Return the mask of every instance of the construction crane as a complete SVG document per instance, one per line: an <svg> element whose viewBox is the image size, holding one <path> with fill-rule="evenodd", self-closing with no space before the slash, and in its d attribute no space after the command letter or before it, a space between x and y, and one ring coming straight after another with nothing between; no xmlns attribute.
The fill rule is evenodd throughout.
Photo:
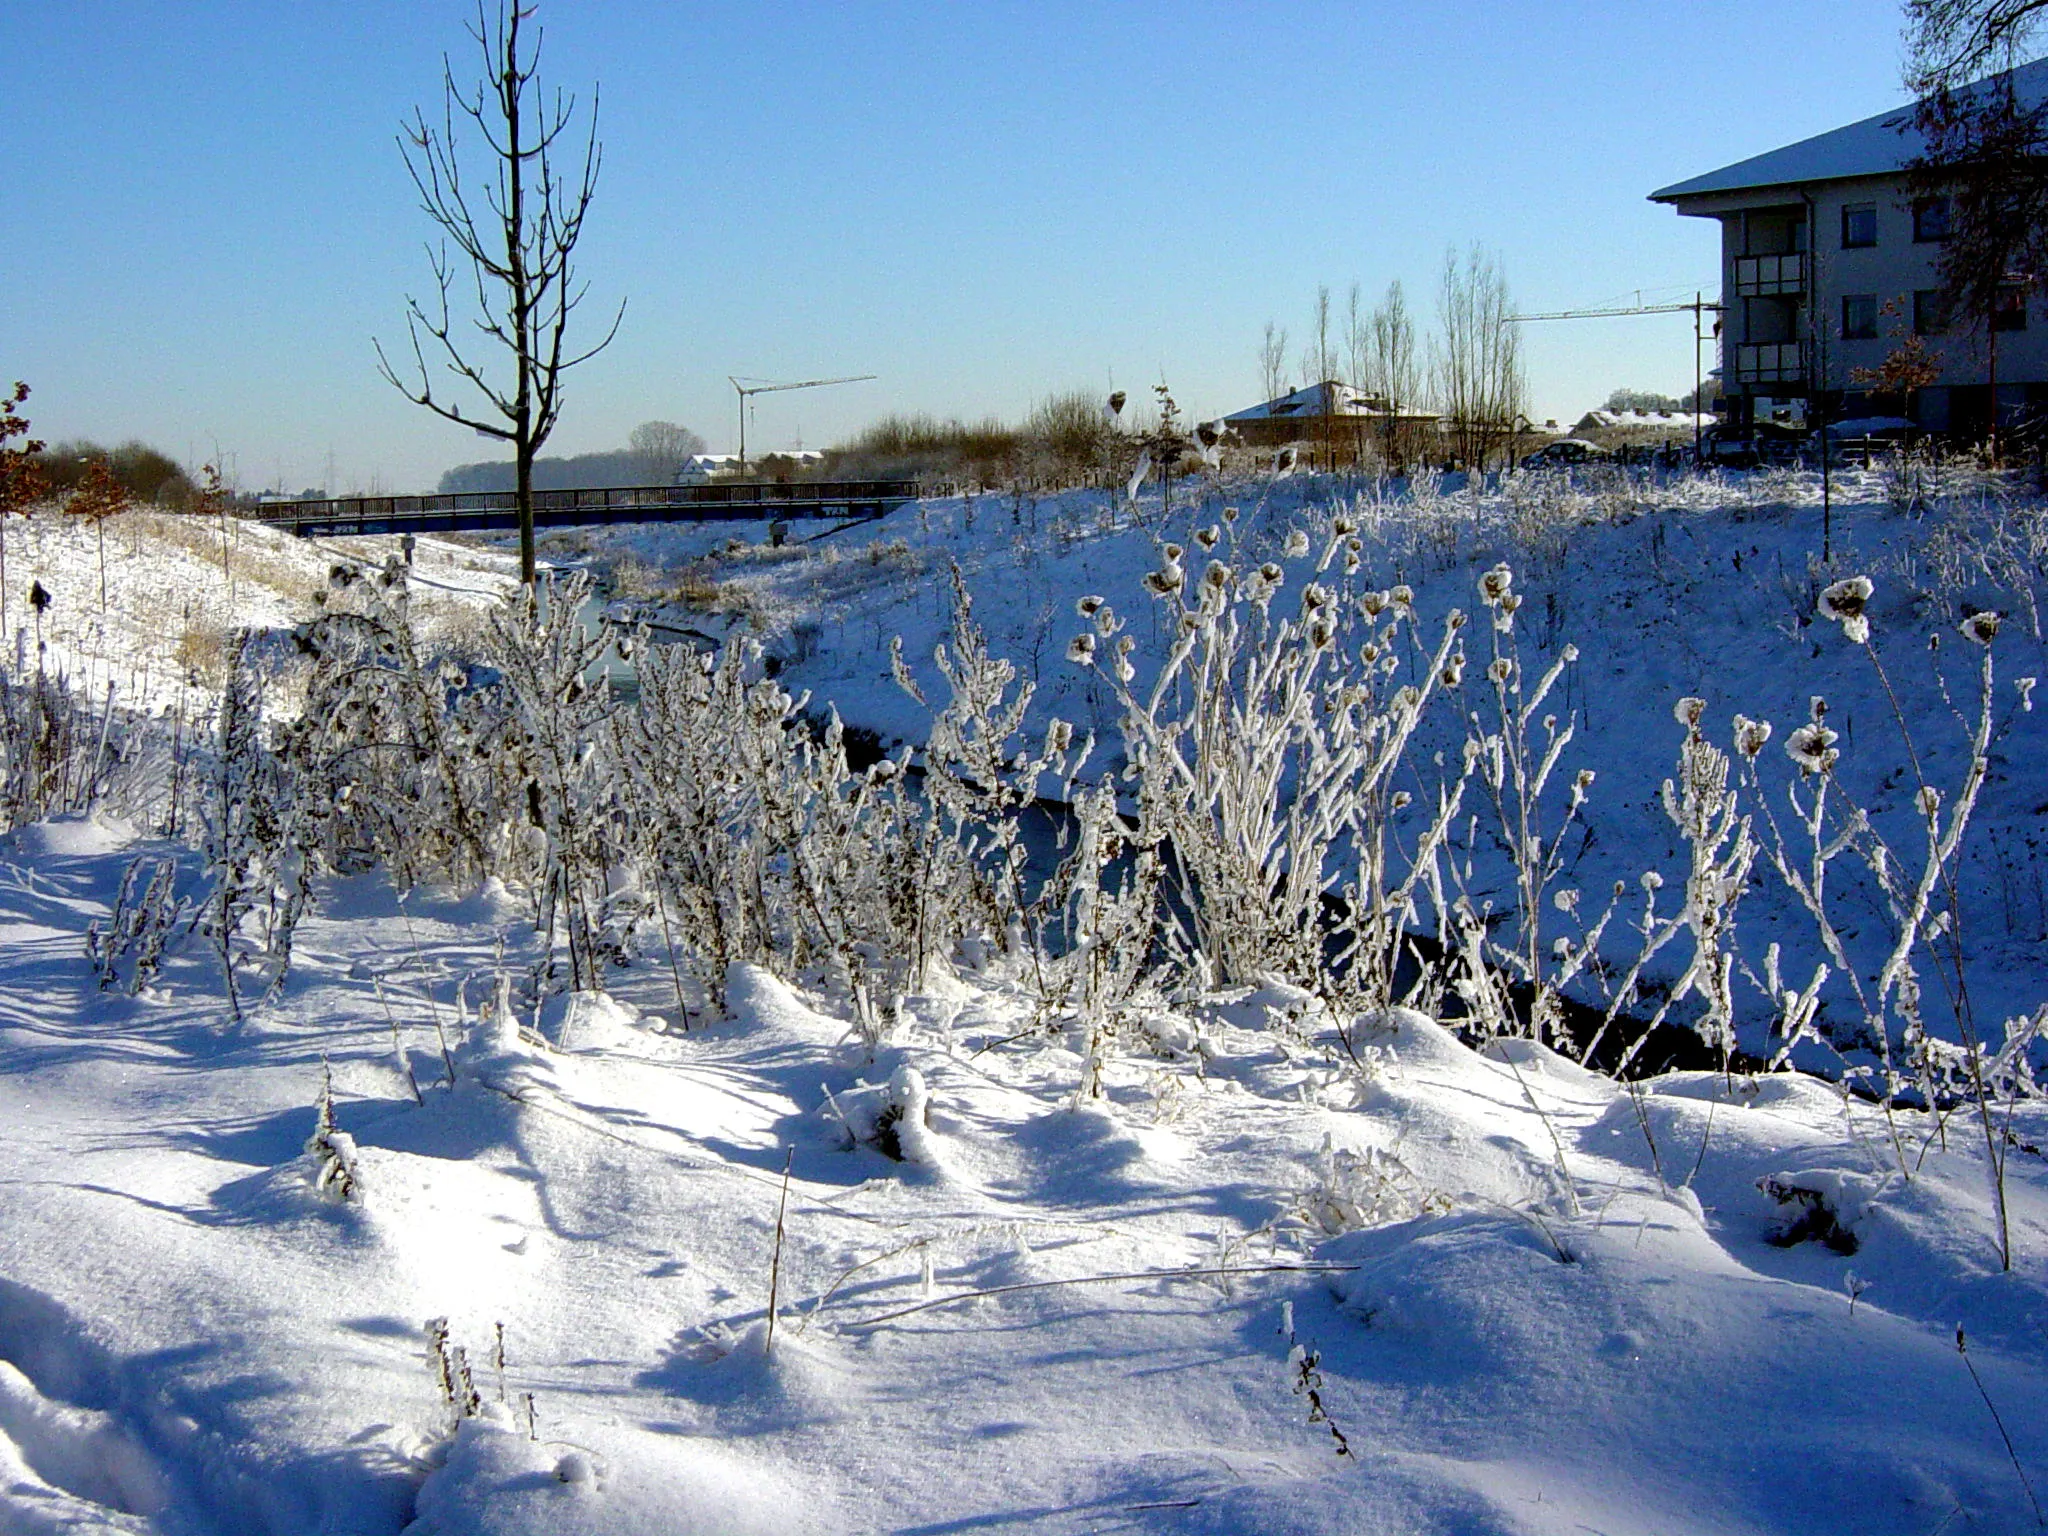
<svg viewBox="0 0 2048 1536"><path fill-rule="evenodd" d="M739 410L739 472L744 475L747 465L745 440L746 430L747 403L750 396L762 393L787 391L873 380L877 375L860 375L794 382L776 382L737 376L727 376L737 393Z"/></svg>
<svg viewBox="0 0 2048 1536"><path fill-rule="evenodd" d="M1695 388L1693 394L1693 412L1695 419L1695 455L1696 461L1702 449L1702 383L1700 349L1704 339L1704 314L1711 311L1718 317L1725 309L1724 304L1704 300L1702 292L1696 291L1694 301L1646 305L1639 302L1632 306L1603 307L1506 316L1505 323L1575 320L1691 312L1695 321Z"/></svg>

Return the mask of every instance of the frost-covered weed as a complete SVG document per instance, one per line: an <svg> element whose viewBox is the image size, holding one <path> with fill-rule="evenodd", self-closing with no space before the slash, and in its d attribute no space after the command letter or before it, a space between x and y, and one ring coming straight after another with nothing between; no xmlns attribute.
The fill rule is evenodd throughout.
<svg viewBox="0 0 2048 1536"><path fill-rule="evenodd" d="M1447 1194L1427 1189L1413 1171L1394 1153L1370 1146L1359 1152L1336 1147L1330 1133L1326 1133L1316 1162L1314 1183L1299 1196L1289 1218L1314 1241L1352 1231L1411 1219L1419 1215L1447 1213L1453 1204Z"/></svg>
<svg viewBox="0 0 2048 1536"><path fill-rule="evenodd" d="M126 869L112 913L104 927L96 919L87 927L86 950L102 991L120 987L131 996L141 993L158 975L171 934L190 906L176 894L176 860L145 855L132 861Z"/></svg>
<svg viewBox="0 0 2048 1536"><path fill-rule="evenodd" d="M356 1200L362 1190L353 1136L339 1130L334 1117L331 1070L323 1059L321 1089L316 1101L316 1124L304 1150L313 1165L314 1188L321 1194L344 1203Z"/></svg>
<svg viewBox="0 0 2048 1536"><path fill-rule="evenodd" d="M1489 615L1490 659L1475 690L1487 696L1489 713L1468 707L1464 764L1492 807L1495 830L1513 873L1515 893L1508 940L1495 937L1498 922L1489 902L1470 893L1478 829L1470 822L1461 853L1448 867L1459 890L1450 917L1461 967L1455 985L1468 1010L1488 1033L1520 1032L1554 1044L1562 1039L1559 984L1552 973L1553 957L1570 966L1571 952L1546 945L1545 936L1554 911L1576 917L1576 895L1554 904L1549 895L1566 868L1568 841L1596 776L1589 768L1561 774L1562 757L1576 733L1576 719L1543 709L1579 652L1568 643L1535 681L1527 680L1514 625L1524 599L1514 590L1512 569L1503 563L1480 576L1479 596ZM1516 1010L1512 993L1518 985L1528 998L1526 1010ZM1553 782L1564 786L1561 808L1550 793Z"/></svg>
<svg viewBox="0 0 2048 1536"><path fill-rule="evenodd" d="M1186 959L1226 985L1270 972L1315 988L1329 981L1323 953L1333 897L1367 927L1382 916L1384 889L1338 891L1348 856L1382 842L1387 818L1410 803L1393 789L1394 775L1432 697L1448 683L1464 618L1454 611L1433 646L1419 638L1406 590L1355 592L1349 580L1326 582L1354 528L1340 520L1315 567L1293 574L1279 561L1241 570L1213 555L1191 579L1179 546L1168 544L1147 583L1173 640L1148 689L1136 691L1132 638L1107 604L1094 618L1101 645L1084 632L1069 655L1101 676L1120 707L1128 797L1135 803L1140 845L1171 847L1175 937ZM1393 681L1412 652L1417 683ZM1401 907L1412 902L1412 884L1397 899Z"/></svg>
<svg viewBox="0 0 2048 1536"><path fill-rule="evenodd" d="M137 724L117 716L111 692L98 712L72 689L61 674L47 673L39 664L31 675L20 654L13 675L0 672L0 832L54 815L87 810L102 801L121 762L136 749Z"/></svg>
<svg viewBox="0 0 2048 1536"><path fill-rule="evenodd" d="M266 744L262 707L263 679L254 661L249 633L242 633L234 647L221 700L203 810L202 852L212 888L198 918L220 958L231 1013L238 1023L242 1017L242 997L238 974L244 925L253 918L259 924L263 955L273 966L266 994L282 985L288 971L295 928L311 902L313 872L305 807L288 764Z"/></svg>

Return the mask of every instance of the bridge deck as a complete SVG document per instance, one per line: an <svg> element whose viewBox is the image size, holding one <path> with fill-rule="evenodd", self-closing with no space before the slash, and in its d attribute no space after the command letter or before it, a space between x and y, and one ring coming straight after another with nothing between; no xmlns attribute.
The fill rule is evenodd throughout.
<svg viewBox="0 0 2048 1536"><path fill-rule="evenodd" d="M546 527L628 523L811 519L859 520L877 518L917 497L914 481L849 481L845 482L736 483L534 491L534 524ZM517 527L516 493L508 491L372 497L347 497L265 503L245 515L304 537L509 529Z"/></svg>

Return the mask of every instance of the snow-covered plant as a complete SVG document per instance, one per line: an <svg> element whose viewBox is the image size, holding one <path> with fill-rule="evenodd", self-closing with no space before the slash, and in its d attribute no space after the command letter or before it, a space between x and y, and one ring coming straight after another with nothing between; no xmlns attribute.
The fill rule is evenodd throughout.
<svg viewBox="0 0 2048 1536"><path fill-rule="evenodd" d="M1643 879L1644 904L1638 953L1609 1000L1603 1023L1584 1048L1590 1058L1626 1008L1636 1001L1643 971L1667 945L1689 931L1693 940L1692 956L1653 1014L1619 1056L1616 1072L1626 1072L1639 1051L1679 1004L1696 997L1702 1006L1691 1027L1727 1062L1735 1048L1735 1001L1732 984L1738 959L1733 944L1734 911L1744 892L1757 851L1749 817L1740 813L1738 792L1728 783L1731 761L1702 731L1705 701L1689 697L1678 700L1673 716L1684 730L1677 780L1665 779L1661 791L1662 808L1688 849L1689 860L1682 901L1677 910L1660 916L1655 900L1663 880L1652 871ZM1769 736L1769 726L1738 717L1735 724L1737 752L1752 762Z"/></svg>
<svg viewBox="0 0 2048 1536"><path fill-rule="evenodd" d="M345 1203L356 1199L361 1189L355 1142L352 1136L339 1130L334 1117L331 1070L323 1058L321 1088L317 1098L315 1127L305 1146L305 1152L314 1164L314 1187L321 1194Z"/></svg>
<svg viewBox="0 0 2048 1536"><path fill-rule="evenodd" d="M2000 1096L2019 1091L2013 1062L2024 1063L2032 1037L2005 1066L1984 1040L1972 1006L1962 924L1963 838L1990 770L1991 746L2000 729L1994 691L1997 615L1973 614L1958 627L1965 643L1977 650L1978 691L1974 718L1957 714L1968 731L1967 762L1959 782L1945 789L1930 782L1917 744L1870 630L1866 609L1874 584L1861 576L1836 583L1821 595L1821 612L1837 621L1870 661L1900 732L1922 834L1918 850L1909 856L1893 848L1835 775L1842 754L1823 699L1814 698L1808 723L1789 733L1785 749L1798 774L1785 787L1802 851L1793 853L1760 779L1761 743L1769 728L1750 727L1755 751L1742 744L1745 780L1765 813L1770 836L1762 851L1814 921L1827 960L1804 990L1794 990L1780 978L1776 947L1767 958L1763 985L1779 1009L1783 1059L1799 1038L1820 1038L1813 1023L1821 987L1832 973L1848 987L1860 1018L1860 1038L1834 1030L1829 1041L1838 1051L1862 1046L1876 1055L1887 1105L1909 1088L1932 1110L1963 1100L1974 1108L1985 1137L2003 1265L2011 1267L2012 1251L2004 1178L2007 1142L1995 1119ZM1852 854L1881 898L1892 937L1873 974L1854 962L1829 903L1828 866ZM1929 1028L1925 1015L1931 978L1960 1041L1953 1045ZM1895 1150L1902 1174L1912 1174L1895 1133ZM2023 686L2018 709L2030 702Z"/></svg>
<svg viewBox="0 0 2048 1536"><path fill-rule="evenodd" d="M1076 749L1071 726L1054 718L1040 741L1026 745L1022 733L1035 690L1008 661L991 656L958 565L952 567L953 617L949 641L938 646L933 659L947 687L947 700L934 716L923 755L924 791L933 813L920 830L919 862L941 877L937 884L978 899L993 936L1007 938L1037 916L1023 875L1026 858L1022 819L1046 780L1067 781L1089 751L1085 741ZM934 952L924 936L936 915L919 908L913 979L919 981ZM925 698L902 659L900 645L891 648L892 667L899 686L922 704ZM1083 598L1084 618L1104 608L1099 599ZM1034 961L1044 945L1034 932L1027 938Z"/></svg>
<svg viewBox="0 0 2048 1536"><path fill-rule="evenodd" d="M993 938L1013 945L1020 940L1042 1008L1063 992L1045 929L1050 914L1066 912L1069 894L1058 877L1047 891L1031 892L1025 876L1024 820L1048 780L1069 787L1093 745L1089 739L1076 744L1072 729L1064 720L1051 719L1041 740L1026 744L1022 735L1035 687L1019 679L1013 664L990 655L958 565L953 567L953 619L949 641L938 646L933 659L948 689L945 704L935 712L923 755L924 793L931 812L916 829L918 864L931 873L919 882L956 908L950 915L931 912L925 891L920 891L912 979L920 982L935 952L925 935L935 921L957 933L963 919L979 921ZM1078 612L1106 636L1115 617L1101 597L1082 597ZM900 643L891 649L892 666L898 685L921 704L926 699L902 657Z"/></svg>
<svg viewBox="0 0 2048 1536"><path fill-rule="evenodd" d="M1550 1043L1562 1039L1561 995L1551 962L1571 955L1547 941L1553 911L1573 914L1573 898L1560 905L1548 898L1566 868L1568 842L1596 775L1588 768L1561 777L1561 760L1576 731L1576 718L1543 709L1579 652L1569 643L1533 682L1527 678L1514 626L1523 598L1514 590L1512 569L1503 563L1480 575L1479 595L1490 616L1490 657L1483 674L1490 710L1468 709L1465 758L1494 812L1495 831L1513 874L1514 896L1506 938L1496 938L1492 902L1468 890L1477 825L1470 822L1464 859L1450 862L1460 887L1454 921L1462 965L1457 987L1469 1010L1490 1033L1523 1028L1533 1037ZM1550 793L1554 781L1564 783L1562 807Z"/></svg>
<svg viewBox="0 0 2048 1536"><path fill-rule="evenodd" d="M305 843L307 830L290 771L265 743L262 711L263 679L253 659L250 634L243 630L232 647L217 720L216 736L203 811L202 853L212 888L197 920L209 937L221 962L231 1013L238 1023L243 1015L238 968L243 927L253 916L260 924L264 956L274 964L268 990L280 987L288 971L296 925L310 904L312 875Z"/></svg>
<svg viewBox="0 0 2048 1536"><path fill-rule="evenodd" d="M1316 1160L1315 1183L1299 1195L1289 1216L1313 1240L1411 1219L1419 1215L1447 1213L1453 1203L1446 1194L1426 1188L1412 1170L1394 1153L1370 1146L1359 1152L1337 1147L1327 1132Z"/></svg>
<svg viewBox="0 0 2048 1536"><path fill-rule="evenodd" d="M615 789L599 755L608 724L619 708L602 670L619 641L608 625L586 623L584 613L591 589L588 574L580 572L513 596L492 613L485 638L485 654L501 675L505 695L494 744L523 793L528 832L520 874L534 896L535 923L552 948L558 925L567 937L571 987L580 990L598 985L594 946L612 863L607 838Z"/></svg>
<svg viewBox="0 0 2048 1536"><path fill-rule="evenodd" d="M632 819L642 877L652 891L669 944L681 928L686 959L716 1009L723 1011L725 975L735 961L766 962L772 941L765 855L758 836L752 791L741 767L759 751L734 751L733 738L765 730L780 738L787 720L778 698L765 712L759 705L780 692L758 678L759 648L750 641L737 641L712 658L685 646L650 647L638 654L638 707L619 716L615 744L619 790Z"/></svg>
<svg viewBox="0 0 2048 1536"><path fill-rule="evenodd" d="M31 677L17 655L16 676L0 670L0 831L55 815L86 810L99 803L125 753L132 723L117 719L111 688L102 711L97 712L70 686L64 676L37 666Z"/></svg>
<svg viewBox="0 0 2048 1536"><path fill-rule="evenodd" d="M497 870L503 860L494 834L507 818L500 806L506 791L492 771L503 765L480 745L494 726L494 700L475 686L473 666L452 655L429 655L419 639L405 564L395 556L372 574L343 564L332 567L317 617L297 630L298 648L311 659L304 707L280 744L303 783L308 812L319 817L323 855L342 870L382 865L402 887L426 877L467 884Z"/></svg>
<svg viewBox="0 0 2048 1536"><path fill-rule="evenodd" d="M463 1420L479 1416L483 1410L482 1398L475 1385L465 1346L452 1344L448 1318L429 1319L425 1327L428 1346L428 1362L443 1402L457 1425Z"/></svg>
<svg viewBox="0 0 2048 1536"><path fill-rule="evenodd" d="M176 864L172 858L145 855L132 861L125 871L115 904L104 928L97 919L89 925L86 937L87 953L102 991L121 986L130 995L137 995L157 977L170 935L190 905L176 895Z"/></svg>
<svg viewBox="0 0 2048 1536"><path fill-rule="evenodd" d="M1171 644L1148 689L1138 692L1132 638L1106 608L1069 654L1101 677L1120 706L1129 796L1135 803L1141 844L1171 846L1171 879L1191 929L1179 936L1188 956L1200 955L1215 981L1233 984L1269 971L1314 987L1325 979L1324 942L1349 852L1395 811L1392 779L1432 697L1447 682L1464 617L1454 611L1433 648L1419 642L1406 592L1349 594L1311 578L1290 598L1288 569L1278 562L1242 570L1213 557L1192 581L1171 544L1148 582ZM1345 551L1345 534L1334 532L1311 576L1322 579ZM1416 682L1393 681L1411 651Z"/></svg>

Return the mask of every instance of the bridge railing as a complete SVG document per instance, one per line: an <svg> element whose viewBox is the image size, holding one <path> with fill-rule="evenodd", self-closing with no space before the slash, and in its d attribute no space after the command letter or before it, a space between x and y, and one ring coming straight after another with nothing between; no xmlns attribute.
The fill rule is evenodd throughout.
<svg viewBox="0 0 2048 1536"><path fill-rule="evenodd" d="M538 490L531 493L536 516L558 524L587 511L595 521L626 514L629 520L659 520L662 513L679 520L754 512L764 517L829 517L846 515L846 508L882 509L916 499L919 487L913 482L889 480L789 482L718 482L684 485ZM371 522L389 524L457 518L495 521L516 516L517 494L509 490L408 495L336 497L262 503L240 515L280 524Z"/></svg>

